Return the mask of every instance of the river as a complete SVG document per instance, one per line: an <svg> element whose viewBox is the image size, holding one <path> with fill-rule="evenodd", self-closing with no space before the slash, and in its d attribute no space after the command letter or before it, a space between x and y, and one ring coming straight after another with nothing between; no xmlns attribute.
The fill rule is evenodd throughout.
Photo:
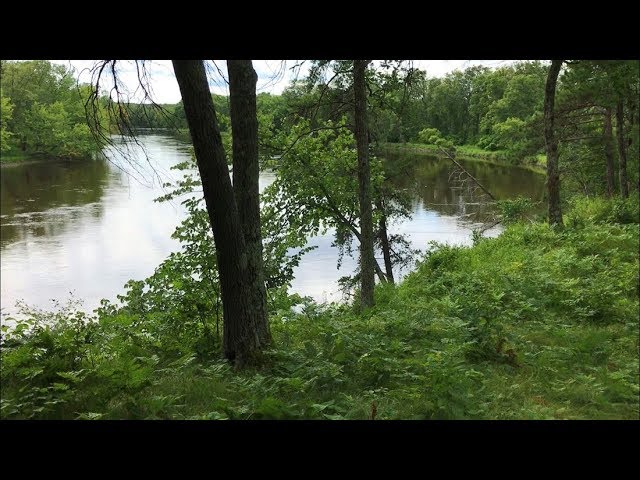
<svg viewBox="0 0 640 480"><path fill-rule="evenodd" d="M84 310L89 311L98 306L103 297L114 301L128 279L145 279L169 253L179 249L179 243L170 236L185 214L180 202L158 203L152 200L165 192L161 184L178 179L182 175L169 167L189 158L188 145L169 136L144 135L137 138L141 146L121 138L118 148L105 150L105 158L88 161L48 161L6 166L0 169L0 210L1 308L4 315L16 313L16 300L22 299L31 306L50 308L53 300L65 301L70 295L83 301ZM470 244L472 230L491 215L486 206L480 204L477 189L462 180L448 160L422 157L410 162L394 180L395 185L410 192L412 199L412 219L389 225L390 233L406 233L413 247L425 250L431 240L456 244ZM333 235L329 234L312 238L310 244L319 246L304 257L296 269L292 291L323 301L341 300L337 279L354 271L355 259L345 258L339 271L336 267L337 248L331 246ZM528 170L479 162L464 162L465 167L499 199L523 196L539 200L543 195L544 177ZM275 179L274 172L264 171L260 176L261 190ZM486 236L499 235L501 226L486 231ZM137 163L133 166L125 160L124 152Z"/></svg>

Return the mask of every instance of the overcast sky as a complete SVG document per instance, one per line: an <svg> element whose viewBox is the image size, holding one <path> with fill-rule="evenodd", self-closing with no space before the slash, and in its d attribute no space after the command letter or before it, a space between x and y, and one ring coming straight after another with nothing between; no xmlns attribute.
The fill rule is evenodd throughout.
<svg viewBox="0 0 640 480"><path fill-rule="evenodd" d="M300 68L292 68L300 61L290 60L285 61L277 60L255 60L253 64L258 76L257 92L268 92L278 94L282 92L295 76L304 77L308 69L309 62L305 62ZM146 61L150 75L153 100L158 103L177 103L181 97L170 60ZM440 77L457 69L464 69L470 66L481 65L492 67L496 67L514 62L511 60L414 60L414 66L426 71L429 77ZM228 91L225 79L227 76L225 60L218 60L208 64L211 92L227 95ZM135 64L131 61L118 61L118 75L129 89L131 101L139 101L140 92L136 93L137 79ZM76 60L57 60L53 62L73 67L80 74L80 82L89 82L91 78L88 69L95 64L93 60L80 61Z"/></svg>

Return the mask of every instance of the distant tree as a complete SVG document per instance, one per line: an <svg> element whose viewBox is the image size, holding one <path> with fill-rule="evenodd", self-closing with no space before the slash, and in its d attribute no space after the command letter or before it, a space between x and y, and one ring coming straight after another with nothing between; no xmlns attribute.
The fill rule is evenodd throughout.
<svg viewBox="0 0 640 480"><path fill-rule="evenodd" d="M621 98L617 101L616 108L616 133L618 142L619 176L620 192L622 197L626 199L629 195L629 192L627 170L627 139L625 135L624 106L623 99Z"/></svg>
<svg viewBox="0 0 640 480"><path fill-rule="evenodd" d="M0 82L1 95L11 101L12 113L3 120L3 128L12 134L10 138L6 137L5 149L15 147L29 154L41 153L54 157L86 157L100 149L101 144L95 141L88 126L83 103L89 95L90 88L85 85L77 85L73 75L62 66L53 64L47 61L37 60L33 61L3 61Z"/></svg>
<svg viewBox="0 0 640 480"><path fill-rule="evenodd" d="M6 151L10 149L9 140L12 134L7 127L7 123L11 120L13 108L13 106L9 98L0 95L0 152Z"/></svg>

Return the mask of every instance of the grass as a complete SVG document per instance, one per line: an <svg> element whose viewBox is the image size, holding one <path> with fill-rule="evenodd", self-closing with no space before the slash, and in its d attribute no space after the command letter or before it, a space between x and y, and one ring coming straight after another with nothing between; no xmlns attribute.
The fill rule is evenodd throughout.
<svg viewBox="0 0 640 480"><path fill-rule="evenodd" d="M350 305L319 305L307 300L297 312L287 308L272 308L271 321L274 345L258 368L238 372L220 358L216 349L203 356L185 349L179 354L168 354L162 332L168 327L164 320L155 324L156 311L139 317L129 313L106 313L99 323L84 322L67 314L55 318L60 326L6 340L2 350L2 418L339 419L367 419L375 409L377 419L637 419L639 415L638 356L639 340L638 197L626 202L597 199L579 199L566 217L566 229L556 231L541 223L512 224L499 238L477 240L473 247L452 247L436 244L414 272L399 285L377 285L375 307L364 312ZM167 340L180 341L180 335L166 330Z"/></svg>

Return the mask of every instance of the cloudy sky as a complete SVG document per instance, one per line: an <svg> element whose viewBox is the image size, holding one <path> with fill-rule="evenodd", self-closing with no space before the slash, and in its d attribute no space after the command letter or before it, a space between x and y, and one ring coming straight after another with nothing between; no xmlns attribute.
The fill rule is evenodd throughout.
<svg viewBox="0 0 640 480"><path fill-rule="evenodd" d="M309 62L304 62L300 68L295 67L301 61L291 60L284 61L278 60L255 60L253 64L258 76L257 92L268 92L279 94L297 76L304 77L308 69ZM170 60L146 61L147 67L151 81L152 97L158 103L177 103L181 98ZM509 60L414 60L414 66L426 71L429 77L440 77L451 71L477 65L484 65L490 67L496 67L513 62ZM227 82L226 61L218 60L207 64L212 93L228 94ZM141 92L135 90L138 84L135 63L131 61L118 61L118 75L128 88L131 101L136 101L140 98ZM95 63L91 60L57 60L53 61L74 68L80 75L80 82L89 82L91 78L90 69Z"/></svg>

